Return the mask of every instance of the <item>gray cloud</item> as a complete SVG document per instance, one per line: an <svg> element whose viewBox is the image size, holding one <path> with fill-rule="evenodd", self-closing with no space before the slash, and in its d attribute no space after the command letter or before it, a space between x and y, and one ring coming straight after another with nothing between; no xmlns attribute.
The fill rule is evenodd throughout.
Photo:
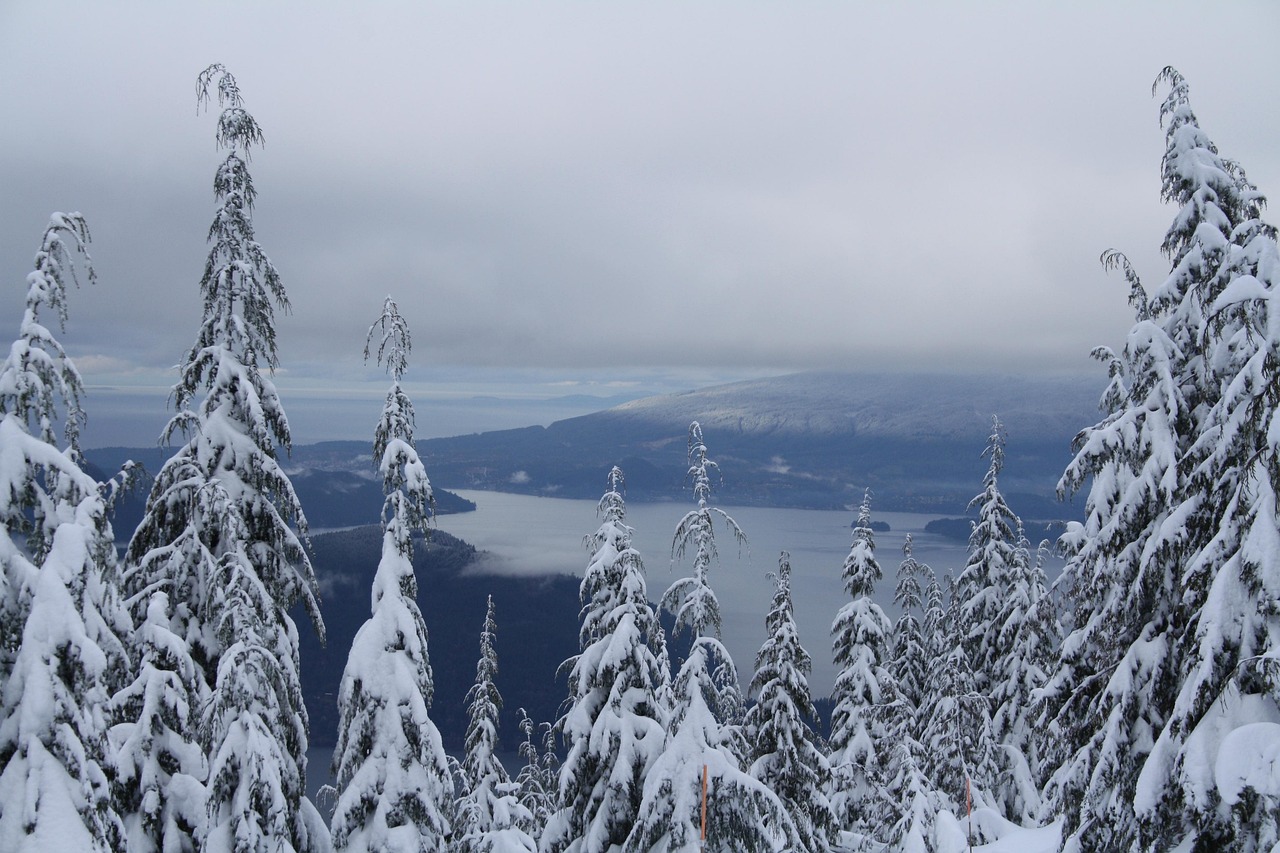
<svg viewBox="0 0 1280 853"><path fill-rule="evenodd" d="M379 376L360 362L365 330L385 293L395 294L414 330L417 379L449 369L501 375L517 366L557 379L675 375L693 366L722 377L814 367L934 366L1087 369L1091 346L1117 342L1129 322L1124 285L1103 275L1096 257L1111 245L1125 250L1154 285L1166 268L1156 249L1173 212L1159 204L1158 166L1163 143L1149 81L1169 62L1190 79L1194 106L1209 134L1265 191L1280 192L1275 99L1280 57L1271 47L1280 11L1270 3L1073 4L1070 9L1018 3L960 4L379 4L357 11L334 5L63 4L55 21L42 3L17 2L0 11L0 187L0 275L6 283L0 317L16 317L26 270L49 211L76 207L89 215L102 283L73 297L66 342L92 382L161 384L194 335L204 235L212 208L213 116L195 114L194 76L210 60L228 64L268 139L254 158L258 236L285 276L294 311L280 317L282 384L313 381L338 390ZM1231 54L1203 47L1206 30L1231 32Z"/></svg>

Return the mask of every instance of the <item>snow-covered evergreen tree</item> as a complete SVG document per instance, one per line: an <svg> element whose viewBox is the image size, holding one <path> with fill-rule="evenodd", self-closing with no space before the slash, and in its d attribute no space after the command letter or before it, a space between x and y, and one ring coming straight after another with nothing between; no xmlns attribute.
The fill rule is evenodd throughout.
<svg viewBox="0 0 1280 853"><path fill-rule="evenodd" d="M925 759L924 748L911 733L894 734L889 744L884 787L881 793L882 813L885 817L884 837L888 845L884 849L908 853L932 853L936 850L935 827L936 816L944 806L943 801L934 790L923 769Z"/></svg>
<svg viewBox="0 0 1280 853"><path fill-rule="evenodd" d="M641 851L694 851L702 848L703 794L706 790L705 849L715 851L741 850L776 851L800 843L786 809L775 794L742 769L746 743L737 727L726 724L718 712L734 702L724 694L739 694L732 659L719 639L721 622L718 602L708 582L709 567L717 555L712 519L718 514L736 538L743 539L741 530L726 513L708 506L715 463L709 461L700 425L695 421L689 429L689 474L698 506L679 521L673 545L673 555L694 554L693 576L675 581L663 596L663 606L675 614L676 630L690 630L694 639L688 656L680 668L673 690L673 709L664 750L646 779L639 814L623 849L637 853Z"/></svg>
<svg viewBox="0 0 1280 853"><path fill-rule="evenodd" d="M1076 455L1058 486L1064 495L1091 481L1083 525L1071 525L1060 541L1070 558L1056 585L1072 603L1071 631L1063 640L1058 661L1043 690L1041 710L1049 765L1054 768L1045 787L1044 817L1064 815L1064 837L1072 850L1129 849L1138 843L1132 800L1139 766L1166 717L1162 710L1173 675L1166 634L1175 600L1173 550L1161 541L1178 488L1178 437L1189 416L1175 365L1183 357L1165 330L1149 315L1147 298L1134 279L1138 317L1121 356L1099 347L1094 356L1107 362L1112 378L1103 396L1107 417L1075 438Z"/></svg>
<svg viewBox="0 0 1280 853"><path fill-rule="evenodd" d="M112 698L110 711L117 723L110 731L115 766L114 783L119 812L123 815L127 850L148 853L195 850L205 826L207 761L202 749L193 737L198 714L199 674L186 644L170 630L170 605L167 593L158 590L150 596L145 620L138 628L133 641L140 659L137 678Z"/></svg>
<svg viewBox="0 0 1280 853"><path fill-rule="evenodd" d="M401 386L411 345L408 328L391 297L386 298L380 319L369 329L368 344L380 335L377 357L394 379L375 433L374 452L385 487L383 552L373 581L371 615L354 639L339 690L339 739L333 756L339 796L332 822L334 848L345 851L435 851L447 844L452 828L454 789L439 733L429 715L433 692L427 632L417 601L417 583L412 564L412 534L427 532L432 494L426 471L413 445L414 410Z"/></svg>
<svg viewBox="0 0 1280 853"><path fill-rule="evenodd" d="M1043 543L1034 562L1023 529L1019 524L1014 561L1010 567L1009 587L1001 603L997 644L1002 649L1000 678L991 689L992 731L998 775L989 786L997 805L1010 819L1023 824L1035 823L1040 811L1040 786L1042 774L1040 743L1033 724L1033 695L1043 686L1060 642L1060 628L1053 603L1045 588L1044 560L1048 543Z"/></svg>
<svg viewBox="0 0 1280 853"><path fill-rule="evenodd" d="M517 711L520 718L519 726L525 737L518 750L520 756L525 762L515 780L518 803L533 817L530 832L536 842L541 836L544 827L548 824L555 809L555 793L558 783L558 777L555 771L554 740L554 726L543 722L545 751L539 748L536 732L537 728L523 707Z"/></svg>
<svg viewBox="0 0 1280 853"><path fill-rule="evenodd" d="M568 751L559 773L557 796L559 808L545 829L541 841L542 850L600 853L624 842L638 814L644 782L664 746L667 711L659 698L670 676L659 659L660 626L648 598L641 557L631 543L632 529L625 524L624 473L615 466L608 475L606 490L597 507L603 523L586 541L592 554L579 592L582 604L581 653L565 665L570 671L569 707L557 725Z"/></svg>
<svg viewBox="0 0 1280 853"><path fill-rule="evenodd" d="M914 764L927 780L935 802L955 811L964 801L967 780L971 780L979 802L990 802L983 794L996 778L988 698L976 690L961 632L964 623L960 614L962 603L958 584L948 575L945 610L942 601L942 586L928 565L918 570L927 579L926 626L919 646L928 659L924 665L923 686L918 707L901 700L898 708L889 709L894 725L889 735L892 742L908 738L916 739L920 750Z"/></svg>
<svg viewBox="0 0 1280 853"><path fill-rule="evenodd" d="M83 386L79 373L41 314L48 311L65 327L67 288L78 281L76 255L83 258L85 276L91 281L96 277L87 252L89 230L82 215L54 213L45 231L27 283L26 301L17 336L0 370L0 446L6 448L6 461L0 467L0 626L0 686L11 672L40 561L49 549L60 518L56 510L60 503L72 507L96 491L96 484L80 473L76 458L78 429L83 416L80 402ZM59 451L56 426L62 419L70 453Z"/></svg>
<svg viewBox="0 0 1280 853"><path fill-rule="evenodd" d="M923 565L925 580L922 629L923 643L929 661L936 660L949 650L948 638L950 629L950 623L948 616L947 600L943 587L932 567Z"/></svg>
<svg viewBox="0 0 1280 853"><path fill-rule="evenodd" d="M216 135L219 147L230 150L215 175L216 212L209 233L210 250L200 282L204 310L195 343L182 362L174 396L179 411L166 429L166 437L185 432L188 439L156 476L143 520L129 544L126 589L137 608L145 608L153 590L167 590L173 607L169 629L189 645L200 674L199 701L206 710L199 731L211 763L206 852L257 843L298 851L327 849L329 834L304 792L308 722L298 683L297 631L287 610L301 600L317 632L323 635L315 576L301 539L306 522L291 483L276 459L276 446L290 447L289 425L274 386L263 370L278 366L273 307L288 307L280 275L255 239L251 216L256 194L247 166L250 149L263 141L259 125L245 109L235 78L218 64L199 74L196 93L202 107L216 88L220 111Z"/></svg>
<svg viewBox="0 0 1280 853"><path fill-rule="evenodd" d="M757 654L755 672L749 691L757 701L747 712L743 727L752 751L751 776L762 782L780 798L789 813L804 851L828 851L836 839L837 823L826 793L831 783L831 768L808 721L817 719L807 679L812 659L800 643L791 594L790 555L784 551L780 556L774 597L766 619L766 639Z"/></svg>
<svg viewBox="0 0 1280 853"><path fill-rule="evenodd" d="M1264 200L1236 163L1203 156L1212 150L1190 111L1185 80L1170 68L1158 79L1171 88L1161 112L1172 135L1165 162L1165 197L1184 205L1164 244L1175 260L1174 272L1156 296L1171 303L1177 294L1204 314L1196 340L1192 375L1204 383L1195 429L1181 463L1186 486L1173 513L1185 530L1178 580L1180 595L1169 639L1178 679L1171 709L1138 778L1134 803L1144 844L1153 849L1188 843L1200 849L1261 850L1280 844L1280 782L1270 768L1280 747L1280 625L1275 602L1280 601L1280 523L1275 492L1280 483L1280 424L1276 380L1280 359L1280 304L1276 300L1280 268L1275 229L1260 218ZM1214 203L1228 215L1192 232L1186 231L1188 211Z"/></svg>
<svg viewBox="0 0 1280 853"><path fill-rule="evenodd" d="M866 492L861 504L851 548L842 568L843 585L851 600L842 606L832 625L834 663L838 669L831 698L833 703L830 744L830 761L833 772L831 803L840 827L864 833L872 831L882 777L886 730L877 709L897 692L886 666L889 657L892 627L886 614L873 599L874 586L883 576L876 558L874 536L870 524L870 490Z"/></svg>
<svg viewBox="0 0 1280 853"><path fill-rule="evenodd" d="M920 620L917 614L922 608L920 577L926 569L913 555L912 535L908 532L902 547L904 558L899 566L893 602L901 608L901 612L893 627L892 640L892 657L887 667L897 689L898 697L905 701L913 715L924 702L928 679L929 662Z"/></svg>
<svg viewBox="0 0 1280 853"><path fill-rule="evenodd" d="M93 603L102 573L101 531L106 523L102 500L92 496L81 501L72 518L58 525L34 583L13 670L4 687L0 728L0 849L20 853L64 849L112 851L123 848L123 826L112 802L108 779L112 768L108 749L106 710L112 664L119 670L123 659L105 650L102 615Z"/></svg>
<svg viewBox="0 0 1280 853"><path fill-rule="evenodd" d="M88 228L80 214L53 214L31 272L19 333L0 372L0 489L0 619L4 649L0 650L0 850L41 851L70 847L105 852L123 846L123 825L111 799L106 704L115 685L128 674L128 657L120 637L129 627L118 597L116 555L107 511L118 482L99 484L79 468L77 441L82 385L78 372L39 315L46 308L65 322L67 286L76 281L76 253L87 263ZM55 426L60 418L70 447L58 450Z"/></svg>
<svg viewBox="0 0 1280 853"><path fill-rule="evenodd" d="M976 689L983 694L990 693L1001 676L1003 655L1009 650L999 642L1001 612L1010 589L1010 579L1017 545L1014 532L1019 522L1008 506L998 486L998 478L1004 464L1005 431L997 416L993 416L991 431L983 455L990 458L990 464L983 481L983 490L970 501L969 508L979 510L969 540L969 556L966 566L957 579L957 589L960 595L958 614L964 648L968 655Z"/></svg>
<svg viewBox="0 0 1280 853"><path fill-rule="evenodd" d="M1258 388L1251 378L1234 387L1233 380L1251 359L1251 344L1266 340L1240 326L1260 303L1240 296L1268 291L1254 274L1237 275L1234 264L1254 227L1261 200L1238 166L1221 157L1190 110L1185 79L1167 67L1156 81L1170 86L1160 112L1166 132L1162 196L1180 207L1162 245L1172 264L1171 274L1149 300L1124 256L1106 252L1103 264L1124 270L1137 316L1121 356L1102 348L1094 354L1109 363L1112 380L1103 399L1108 415L1077 438L1076 453L1059 490L1070 493L1090 479L1085 521L1062 538L1072 555L1060 583L1073 599L1072 631L1063 642L1061 660L1043 693L1055 768L1046 788L1046 813L1065 813L1064 835L1068 849L1170 848L1192 835L1203 845L1227 845L1231 819L1209 777L1232 712L1213 719L1202 740L1190 737L1210 706L1242 694L1239 662L1266 657L1266 642L1236 630L1266 621L1249 616L1259 598L1224 594L1239 582L1261 593L1259 568L1274 563L1274 553L1240 573L1244 562L1231 565L1238 520L1261 506L1267 538L1274 537L1275 517L1263 492L1250 493L1250 467L1270 456L1264 442L1233 445L1234 436L1264 437L1268 407L1251 402L1234 412L1250 416L1229 427L1232 389Z"/></svg>
<svg viewBox="0 0 1280 853"><path fill-rule="evenodd" d="M978 802L990 802L983 794L993 789L997 776L996 761L987 696L977 691L963 644L957 642L947 654L934 662L929 682L930 688L928 700L920 710L920 737L926 758L923 768L942 802L955 811L964 804L967 791L971 788Z"/></svg>
<svg viewBox="0 0 1280 853"><path fill-rule="evenodd" d="M468 724L465 736L465 753L461 768L461 775L466 788L457 801L453 849L462 853L535 853L537 844L529 833L533 815L519 802L517 784L512 782L497 754L499 713L503 703L494 680L499 670L495 645L496 629L493 598L489 595L486 615L481 634L479 658L475 683L468 693Z"/></svg>

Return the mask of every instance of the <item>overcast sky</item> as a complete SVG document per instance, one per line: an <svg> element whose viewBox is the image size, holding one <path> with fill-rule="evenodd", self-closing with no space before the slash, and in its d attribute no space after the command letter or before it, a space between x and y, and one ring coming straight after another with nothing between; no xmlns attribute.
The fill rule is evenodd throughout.
<svg viewBox="0 0 1280 853"><path fill-rule="evenodd" d="M564 394L638 395L808 368L1094 370L1086 355L1098 343L1118 345L1131 320L1121 280L1104 274L1096 259L1109 246L1127 251L1151 287L1168 271L1157 249L1174 211L1159 202L1159 163L1164 141L1150 84L1166 63L1185 74L1202 127L1265 193L1280 193L1280 3L1154 3L489 3L144 3L30 2L0 2L0 294L0 320L15 331L33 253L51 210L81 210L89 219L100 283L70 297L71 323L62 338L89 382L90 444L121 440L107 426L142 420L147 444L164 418L164 391L199 322L198 283L212 208L215 115L196 113L194 78L209 62L226 64L268 141L253 157L259 240L282 273L294 310L279 317L282 397L301 439L369 434L386 379L360 362L365 333L388 292L397 299L415 335L410 374L429 435L493 426L431 416L477 393L503 398L486 409L547 422ZM348 423L335 401L361 401Z"/></svg>

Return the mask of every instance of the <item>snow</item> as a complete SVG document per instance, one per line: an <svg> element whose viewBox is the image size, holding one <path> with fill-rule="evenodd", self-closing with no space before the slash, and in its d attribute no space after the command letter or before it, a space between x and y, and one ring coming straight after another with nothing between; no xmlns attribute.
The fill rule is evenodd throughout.
<svg viewBox="0 0 1280 853"><path fill-rule="evenodd" d="M968 853L971 848L974 853L1058 853L1061 847L1061 819L1043 827L1031 828L1021 827L1004 820L990 810L975 810L973 820L975 838L980 835L995 836L995 840L985 843L975 842L970 849L967 835L968 822L945 811L939 813L936 828L937 853Z"/></svg>
<svg viewBox="0 0 1280 853"><path fill-rule="evenodd" d="M1271 721L1242 725L1229 733L1222 739L1214 769L1214 774L1219 794L1226 805L1231 806L1238 802L1245 788L1251 788L1260 795L1275 798L1280 797L1280 725Z"/></svg>

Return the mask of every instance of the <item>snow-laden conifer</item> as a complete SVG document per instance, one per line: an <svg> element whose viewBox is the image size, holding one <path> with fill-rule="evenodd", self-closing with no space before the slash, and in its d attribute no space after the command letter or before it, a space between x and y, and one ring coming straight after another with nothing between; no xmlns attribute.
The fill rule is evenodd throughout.
<svg viewBox="0 0 1280 853"><path fill-rule="evenodd" d="M948 639L950 628L950 622L948 615L947 599L943 587L933 569L929 565L923 566L925 579L922 627L922 637L928 660L934 661L949 649Z"/></svg>
<svg viewBox="0 0 1280 853"><path fill-rule="evenodd" d="M499 670L495 645L496 629L493 598L489 596L484 624L482 629L476 679L468 694L468 724L465 736L465 753L461 767L461 776L466 788L456 803L456 823L452 848L460 853L535 853L536 843L530 833L533 816L519 801L517 784L511 781L505 768L497 756L499 712L503 703L494 680Z"/></svg>
<svg viewBox="0 0 1280 853"><path fill-rule="evenodd" d="M879 848L907 853L932 853L936 850L935 823L937 814L944 806L944 801L934 790L922 767L925 760L925 750L912 733L903 733L894 737L889 744L884 787L881 801L884 826L882 830L887 846Z"/></svg>
<svg viewBox="0 0 1280 853"><path fill-rule="evenodd" d="M1216 225L1230 236L1225 248L1216 244L1219 232L1206 227L1189 239L1170 229L1181 257L1162 292L1182 287L1205 316L1195 343L1204 368L1195 374L1207 385L1193 436L1179 466L1185 473L1185 491L1173 513L1185 529L1178 581L1180 596L1169 640L1178 678L1167 720L1139 774L1134 804L1143 841L1151 848L1187 844L1203 849L1262 850L1280 843L1280 782L1270 768L1280 747L1279 640L1275 602L1280 599L1280 521L1275 493L1280 479L1280 424L1275 387L1280 358L1280 304L1275 301L1280 268L1275 229L1260 218L1265 201L1235 162L1220 163L1230 182L1206 182L1229 217ZM1176 138L1199 131L1187 103L1185 80L1168 68L1159 79L1171 87L1162 114ZM1165 195L1190 207L1198 201L1194 195L1185 201L1187 165L1166 164L1166 175L1184 180ZM1212 252L1198 269L1189 252ZM1172 147L1179 162L1186 154L1179 138ZM1206 167L1196 160L1196 177Z"/></svg>
<svg viewBox="0 0 1280 853"><path fill-rule="evenodd" d="M1104 264L1124 270L1138 317L1120 356L1101 348L1094 353L1109 363L1112 379L1104 398L1109 414L1077 437L1076 456L1060 482L1060 491L1071 492L1090 481L1085 522L1062 537L1071 555L1060 583L1073 599L1072 630L1062 644L1061 662L1046 685L1044 708L1052 742L1060 745L1046 789L1046 813L1064 813L1064 837L1070 849L1091 850L1175 846L1190 830L1186 820L1205 830L1202 843L1221 843L1222 820L1208 816L1216 811L1202 770L1193 784L1170 764L1193 719L1205 710L1208 693L1198 693L1191 716L1170 722L1187 669L1194 673L1195 628L1222 561L1211 545L1230 524L1233 488L1243 460L1211 462L1200 437L1214 434L1229 376L1249 360L1236 324L1248 309L1241 303L1218 303L1232 277L1230 258L1238 227L1255 216L1260 200L1237 166L1219 156L1190 109L1185 79L1166 68L1155 83L1170 86L1160 112L1166 131L1162 197L1180 207L1162 245L1173 269L1149 301L1135 273L1120 253L1105 253ZM1211 669L1223 674L1230 669L1231 652L1216 654Z"/></svg>
<svg viewBox="0 0 1280 853"><path fill-rule="evenodd" d="M991 689L992 730L998 774L989 787L998 807L1011 819L1022 824L1034 823L1040 812L1040 786L1042 781L1041 740L1035 729L1033 712L1034 696L1044 684L1057 651L1061 631L1053 602L1045 587L1044 561L1049 544L1043 542L1033 562L1028 543L1019 524L1017 546L1009 577L1009 587L1001 604L997 642L1002 654L998 679Z"/></svg>
<svg viewBox="0 0 1280 853"><path fill-rule="evenodd" d="M956 581L960 596L958 612L962 639L977 691L989 694L1000 677L1003 656L1010 650L999 643L1001 609L1009 593L1017 543L1014 532L1019 522L1008 506L999 488L998 478L1004 464L1005 431L998 417L993 416L991 430L983 455L991 460L983 482L983 490L970 501L969 508L978 510L978 517L970 534L968 562Z"/></svg>
<svg viewBox="0 0 1280 853"><path fill-rule="evenodd" d="M558 783L554 750L554 725L543 722L543 748L539 747L536 727L524 708L519 708L518 713L520 718L519 727L526 737L517 750L524 763L515 780L517 801L532 817L530 832L536 842L540 838L544 827L548 824L555 809L555 793Z"/></svg>
<svg viewBox="0 0 1280 853"><path fill-rule="evenodd" d="M920 740L925 754L924 769L941 801L954 811L965 805L966 794L971 790L978 802L990 802L984 793L992 791L998 778L988 699L974 685L975 680L962 644L957 642L946 654L934 662L929 682L930 688L927 701L920 710Z"/></svg>
<svg viewBox="0 0 1280 853"><path fill-rule="evenodd" d="M840 827L865 834L873 829L882 777L886 730L877 708L892 698L896 690L886 666L889 658L892 627L886 614L873 599L874 586L882 577L882 570L876 559L874 535L870 525L870 490L865 493L854 530L851 549L842 566L843 587L851 599L841 607L832 625L834 663L838 669L831 698L833 703L830 743L830 760L833 776L831 804Z"/></svg>
<svg viewBox="0 0 1280 853"><path fill-rule="evenodd" d="M717 514L737 539L744 538L740 529L727 514L708 505L711 489L710 473L718 469L708 458L700 425L695 421L689 429L689 474L698 506L679 521L673 545L673 556L694 553L693 576L675 581L663 596L663 606L675 614L676 630L690 630L694 639L688 656L681 666L673 689L673 709L664 750L646 779L639 815L623 849L630 851L662 851L666 853L700 850L703 825L703 794L706 790L706 849L713 851L743 850L776 851L800 843L785 807L773 792L742 770L745 742L738 727L726 724L717 711L733 703L724 693L738 693L732 659L719 639L721 622L718 602L708 582L708 571L717 554L712 521Z"/></svg>
<svg viewBox="0 0 1280 853"><path fill-rule="evenodd" d="M98 498L81 500L72 518L58 525L34 583L13 670L4 687L0 729L0 849L22 853L66 848L110 852L123 846L123 826L111 800L109 785L111 766L106 735L109 669L122 663L121 656L112 661L103 646L93 589L101 575L99 537L106 515Z"/></svg>
<svg viewBox="0 0 1280 853"><path fill-rule="evenodd" d="M660 626L648 599L641 556L631 543L632 529L625 524L624 473L615 466L608 475L606 490L597 507L603 523L586 541L592 555L579 591L582 604L581 653L569 661L570 695L566 712L557 724L568 752L559 772L557 796L559 808L545 829L541 842L542 850L600 853L624 842L638 814L645 780L664 746L667 711L659 698L670 676L659 659Z"/></svg>
<svg viewBox="0 0 1280 853"><path fill-rule="evenodd" d="M803 849L814 853L830 850L837 833L836 819L826 793L831 783L831 768L808 721L817 719L807 679L812 659L800 643L791 594L791 571L789 553L780 554L774 598L766 618L766 639L757 654L755 673L749 689L756 702L746 713L744 728L752 753L750 774L774 792L788 810Z"/></svg>
<svg viewBox="0 0 1280 853"><path fill-rule="evenodd" d="M246 165L251 147L262 144L262 130L245 108L235 78L220 65L212 65L197 77L198 103L205 106L215 88L220 108L215 140L228 154L214 175L216 210L208 235L210 249L200 282L203 310L195 342L183 360L173 397L179 410L166 429L166 437L186 433L186 441L157 473L142 522L129 544L126 588L140 622L152 590L168 591L172 609L169 629L189 645L200 672L199 701L207 709L201 724L202 741L210 760L209 817L204 849L216 852L251 838L290 851L327 849L327 830L304 791L308 722L298 682L297 635L288 609L300 600L323 637L316 580L301 537L306 521L289 479L276 459L276 446L290 447L288 422L268 372L278 365L273 309L288 306L281 278L255 238L251 214L257 193Z"/></svg>
<svg viewBox="0 0 1280 853"><path fill-rule="evenodd" d="M207 760L194 735L200 709L197 705L199 674L186 643L170 631L170 603L167 593L158 590L149 597L145 620L137 629L133 641L139 660L136 678L111 699L111 716L117 722L110 731L115 770L113 779L119 811L123 816L127 849L141 853L195 850L205 827Z"/></svg>
<svg viewBox="0 0 1280 853"><path fill-rule="evenodd" d="M26 300L17 335L0 370L0 445L6 449L0 469L0 628L0 686L11 672L40 561L48 550L60 519L56 508L61 504L72 507L96 491L96 484L80 471L76 458L83 386L79 373L48 325L49 314L65 327L68 286L78 283L77 256L83 258L84 274L91 282L96 277L87 252L89 230L82 215L54 213L44 232L27 285ZM57 423L65 423L66 452L58 448Z"/></svg>
<svg viewBox="0 0 1280 853"><path fill-rule="evenodd" d="M1148 312L1148 300L1135 276L1130 280L1138 317L1120 356L1100 347L1093 355L1107 362L1111 378L1102 400L1109 413L1096 425L1081 432L1075 440L1076 455L1058 486L1064 495L1090 481L1083 525L1070 525L1060 540L1069 558L1057 585L1072 602L1072 629L1063 641L1057 662L1042 692L1041 726L1045 729L1048 765L1053 768L1045 787L1044 817L1064 816L1064 838L1078 850L1124 849L1138 843L1132 800L1140 761L1164 722L1167 688L1173 677L1166 634L1176 599L1173 551L1161 542L1162 531L1172 531L1170 512L1179 488L1179 437L1189 418L1177 366L1183 356L1169 335Z"/></svg>
<svg viewBox="0 0 1280 853"><path fill-rule="evenodd" d="M71 845L80 850L108 851L123 846L123 826L110 795L111 758L108 745L106 707L112 690L129 673L128 657L120 636L130 628L119 601L117 567L108 507L120 482L97 483L79 468L77 441L82 386L78 372L39 314L49 310L65 322L67 286L76 280L76 253L83 257L89 279L94 278L85 247L90 234L80 214L53 214L27 282L26 305L16 339L0 371L0 618L3 646L0 652L0 850L45 851ZM58 450L55 425L62 420L69 448Z"/></svg>
<svg viewBox="0 0 1280 853"><path fill-rule="evenodd" d="M454 790L440 735L429 714L433 693L427 631L417 601L418 587L412 564L412 535L427 532L432 496L431 485L413 442L414 410L401 385L411 344L408 328L391 297L386 297L381 318L370 327L365 354L368 359L374 338L381 336L376 357L392 374L393 382L375 432L374 453L385 488L383 552L373 582L370 617L356 634L339 689L339 738L333 757L339 795L331 827L336 851L435 851L447 844L452 828Z"/></svg>
<svg viewBox="0 0 1280 853"><path fill-rule="evenodd" d="M887 667L897 690L897 697L905 701L913 716L925 700L930 659L925 646L919 614L922 609L920 578L926 568L914 557L912 537L908 532L902 547L904 557L899 566L893 602L901 608L901 612L893 627L892 640L892 657Z"/></svg>

